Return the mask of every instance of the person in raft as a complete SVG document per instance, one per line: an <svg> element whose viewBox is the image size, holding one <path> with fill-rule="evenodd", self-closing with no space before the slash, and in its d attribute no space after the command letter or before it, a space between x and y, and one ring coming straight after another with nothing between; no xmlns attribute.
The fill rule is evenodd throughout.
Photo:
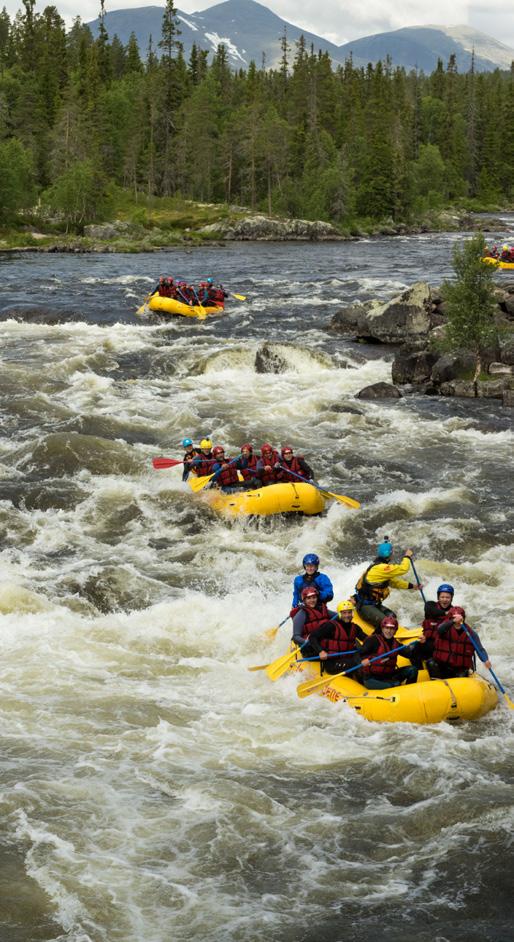
<svg viewBox="0 0 514 942"><path fill-rule="evenodd" d="M312 632L319 627L332 619L337 618L337 613L328 609L325 603L320 601L318 588L314 585L304 587L301 593L301 604L292 608L290 614L293 625L292 641L299 647L303 646Z"/></svg>
<svg viewBox="0 0 514 942"><path fill-rule="evenodd" d="M214 476L209 487L217 487L226 493L231 493L244 487L244 482L240 482L236 465L237 459L233 460L225 456L224 448L218 444L212 450L212 456L214 460L212 471Z"/></svg>
<svg viewBox="0 0 514 942"><path fill-rule="evenodd" d="M374 633L366 638L358 652L358 658L361 664L358 679L366 687L370 689L384 689L397 686L403 683L410 684L417 682L418 669L414 665L398 668L396 649L400 647L394 636L398 628L398 621L394 615L386 615L382 620L380 626L376 628ZM372 663L372 659L381 655L386 655L379 660ZM408 652L404 649L403 655L408 657Z"/></svg>
<svg viewBox="0 0 514 942"><path fill-rule="evenodd" d="M205 438L200 441L200 450L195 458L191 461L191 469L196 475L200 477L208 475L212 473L212 468L214 463L214 459L212 453L212 440Z"/></svg>
<svg viewBox="0 0 514 942"><path fill-rule="evenodd" d="M253 451L253 447L250 443L246 443L241 446L240 454L235 462L235 466L242 476L244 480L245 487L248 489L253 489L259 486L260 482L256 477L257 459Z"/></svg>
<svg viewBox="0 0 514 942"><path fill-rule="evenodd" d="M356 608L360 616L375 628L379 627L385 615L396 615L392 610L383 605L384 600L390 595L390 588L418 590L422 588L422 583L411 583L403 578L409 570L411 560L413 553L412 549L407 549L403 555L401 563L395 565L390 562L394 549L387 536L378 547L376 558L360 577L356 586Z"/></svg>
<svg viewBox="0 0 514 942"><path fill-rule="evenodd" d="M453 677L465 677L474 670L475 650L486 667L490 669L491 665L487 652L483 647L476 632L465 623L465 610L458 606L452 606L448 611L444 620L438 624L434 637L434 646L432 658L426 663L431 678L447 679ZM470 635L475 643L476 650L471 640Z"/></svg>
<svg viewBox="0 0 514 942"><path fill-rule="evenodd" d="M279 481L277 469L279 466L279 456L277 451L268 443L264 443L261 448L261 458L257 460L256 472L256 476L259 482L259 486L266 486L277 483Z"/></svg>
<svg viewBox="0 0 514 942"><path fill-rule="evenodd" d="M184 438L182 441L182 446L184 449L184 456L183 458L184 468L181 480L186 481L191 470L194 459L198 456L199 452L193 445L193 441L189 438Z"/></svg>
<svg viewBox="0 0 514 942"><path fill-rule="evenodd" d="M301 455L295 456L292 448L288 445L284 445L281 449L281 458L275 466L278 480L283 483L297 483L299 477L303 478L308 481L313 479L313 471Z"/></svg>
<svg viewBox="0 0 514 942"><path fill-rule="evenodd" d="M331 601L334 595L332 583L326 574L319 572L320 559L315 553L308 553L303 557L302 564L305 572L296 576L293 585L293 593L292 606L295 607L299 605L301 600L301 594L304 588L308 586L315 586L319 594L319 600L325 604Z"/></svg>
<svg viewBox="0 0 514 942"><path fill-rule="evenodd" d="M423 662L432 656L434 649L434 643L438 625L448 619L450 610L453 604L454 588L450 583L442 583L437 590L437 601L429 600L425 603L424 619L422 625L423 641L419 640L412 645L412 661L420 670L423 666Z"/></svg>
<svg viewBox="0 0 514 942"><path fill-rule="evenodd" d="M359 659L355 652L359 646L358 642L364 642L368 637L361 627L353 622L354 606L352 600L345 600L337 605L337 618L326 622L310 632L307 645L302 649L302 656L306 657L319 655L322 673L326 670L330 675L345 671L359 663Z"/></svg>

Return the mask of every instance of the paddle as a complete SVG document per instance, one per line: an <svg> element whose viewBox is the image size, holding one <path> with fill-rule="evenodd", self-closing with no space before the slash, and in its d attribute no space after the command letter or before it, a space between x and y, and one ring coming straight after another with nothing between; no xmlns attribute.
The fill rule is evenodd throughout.
<svg viewBox="0 0 514 942"><path fill-rule="evenodd" d="M358 649L352 649L354 650L337 652L327 654L327 658L347 656L357 653ZM317 655L318 656L313 657L298 659L297 662L298 663L313 661L319 661L321 656Z"/></svg>
<svg viewBox="0 0 514 942"><path fill-rule="evenodd" d="M230 292L231 296L236 299L242 301L246 301L247 299L247 297L243 295Z"/></svg>
<svg viewBox="0 0 514 942"><path fill-rule="evenodd" d="M164 457L156 457L152 459L152 464L155 470L170 468L179 465L183 465L184 462L181 460L172 459Z"/></svg>
<svg viewBox="0 0 514 942"><path fill-rule="evenodd" d="M416 571L412 557L410 557L410 561L414 576L419 587L419 590L423 601L426 605L426 598L423 591L420 580Z"/></svg>
<svg viewBox="0 0 514 942"><path fill-rule="evenodd" d="M279 628L283 626L290 617L290 614L276 626L268 629L264 633L264 640L274 640L278 632Z"/></svg>
<svg viewBox="0 0 514 942"><path fill-rule="evenodd" d="M514 702L511 700L499 679L491 667L488 668L488 669L494 680L497 687L503 695L510 709L514 711ZM476 643L471 632L467 628L463 621L462 626L465 632L472 644L481 661L485 663L482 652Z"/></svg>
<svg viewBox="0 0 514 942"><path fill-rule="evenodd" d="M190 478L189 482L192 490L196 493L202 490L207 484L210 480L217 478L223 469L221 467L219 470L207 476L198 477L194 477ZM228 463L228 467L237 461L240 456L239 455Z"/></svg>
<svg viewBox="0 0 514 942"><path fill-rule="evenodd" d="M335 500L353 508L358 509L362 505L358 501L343 495L338 495L334 493L327 491L312 481L309 481L300 475L290 469L285 465L279 465L285 470L304 483L309 484L319 491L324 496Z"/></svg>
<svg viewBox="0 0 514 942"><path fill-rule="evenodd" d="M144 313L146 309L146 305L147 301L151 298L152 294L153 293L151 293L146 296L145 300L142 305L138 308L136 312L136 316L140 316Z"/></svg>
<svg viewBox="0 0 514 942"><path fill-rule="evenodd" d="M277 659L266 667L266 672L270 680L274 682L280 678L288 669L291 664L297 659L297 654L307 643L307 639L301 646L300 648L296 647L291 651Z"/></svg>
<svg viewBox="0 0 514 942"><path fill-rule="evenodd" d="M303 698L309 695L324 686L328 685L337 677L347 675L359 669L362 666L359 664L347 670L331 676L327 680L326 676L320 680L308 681L299 685L297 689L297 693L298 697ZM376 661L386 658L392 653L396 653L410 645L404 644L390 651L370 659L370 664Z"/></svg>

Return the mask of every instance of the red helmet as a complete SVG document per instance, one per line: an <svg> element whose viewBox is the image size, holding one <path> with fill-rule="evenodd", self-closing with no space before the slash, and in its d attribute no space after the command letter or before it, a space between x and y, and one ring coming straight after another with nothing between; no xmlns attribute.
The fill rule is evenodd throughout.
<svg viewBox="0 0 514 942"><path fill-rule="evenodd" d="M309 595L316 595L316 597L319 597L319 591L315 585L309 585L311 586L306 586L302 589L301 593L301 597L302 601Z"/></svg>
<svg viewBox="0 0 514 942"><path fill-rule="evenodd" d="M388 628L386 627L391 627L397 630L398 628L398 621L396 617L392 615L386 615L382 620L380 625L381 629Z"/></svg>
<svg viewBox="0 0 514 942"><path fill-rule="evenodd" d="M466 613L465 615L465 610L461 607L457 606L453 606L448 610L447 614L451 617L454 615L460 615L465 621Z"/></svg>
<svg viewBox="0 0 514 942"><path fill-rule="evenodd" d="M222 446L218 445L212 449L212 455L215 456L220 454L224 454L224 449Z"/></svg>
<svg viewBox="0 0 514 942"><path fill-rule="evenodd" d="M266 453L272 453L273 451L272 446L268 443L264 443L261 448L261 455L263 455Z"/></svg>
<svg viewBox="0 0 514 942"><path fill-rule="evenodd" d="M293 451L292 447L288 445L283 445L281 449L281 454L283 457L286 452L290 452L292 453Z"/></svg>
<svg viewBox="0 0 514 942"><path fill-rule="evenodd" d="M243 449L247 449L251 452L253 452L253 447L250 443L246 443L241 446L241 451L245 450Z"/></svg>

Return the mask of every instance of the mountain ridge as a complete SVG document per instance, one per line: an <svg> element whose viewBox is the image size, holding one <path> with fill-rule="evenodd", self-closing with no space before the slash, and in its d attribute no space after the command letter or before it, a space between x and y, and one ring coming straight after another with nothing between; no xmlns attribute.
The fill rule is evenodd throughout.
<svg viewBox="0 0 514 942"><path fill-rule="evenodd" d="M353 40L339 46L328 40L288 22L256 0L225 0L201 12L189 14L176 10L181 32L180 38L187 58L193 44L214 54L218 45L222 43L226 46L228 61L233 68L247 68L251 61L275 68L281 59L281 38L285 32L291 48L291 62L294 56L294 45L303 35L307 47L327 52L335 65L342 65L351 56L355 65L362 66L390 57L394 66L432 72L439 58L446 64L451 55L455 56L459 72L469 71L473 53L475 71L491 71L497 68L508 69L514 59L514 51L492 37L466 26L447 27L438 25L406 27ZM125 45L131 33L135 33L141 53L146 54L151 35L155 49L160 37L164 6L153 5L112 11L105 13L104 24L111 38L115 33ZM98 31L99 19L88 22L94 34Z"/></svg>

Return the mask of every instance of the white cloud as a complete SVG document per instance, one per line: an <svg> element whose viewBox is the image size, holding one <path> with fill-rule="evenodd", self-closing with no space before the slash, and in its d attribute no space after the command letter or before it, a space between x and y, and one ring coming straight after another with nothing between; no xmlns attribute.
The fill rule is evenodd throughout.
<svg viewBox="0 0 514 942"><path fill-rule="evenodd" d="M339 44L363 36L407 26L440 24L446 26L467 25L482 31L514 49L514 15L511 0L504 3L502 8L471 0L456 0L450 5L447 0L393 0L345 0L344 4L339 0L268 0L265 4L277 14L291 23ZM84 21L94 19L98 14L100 6L98 0L84 0L79 4L70 0L56 1L56 7L69 24L78 13ZM106 0L106 10L122 9L154 5L165 6L158 0ZM183 13L193 13L217 4L219 0L176 0L176 5ZM6 8L12 16L22 4L16 0L6 0ZM40 12L47 3L38 0L37 8Z"/></svg>

